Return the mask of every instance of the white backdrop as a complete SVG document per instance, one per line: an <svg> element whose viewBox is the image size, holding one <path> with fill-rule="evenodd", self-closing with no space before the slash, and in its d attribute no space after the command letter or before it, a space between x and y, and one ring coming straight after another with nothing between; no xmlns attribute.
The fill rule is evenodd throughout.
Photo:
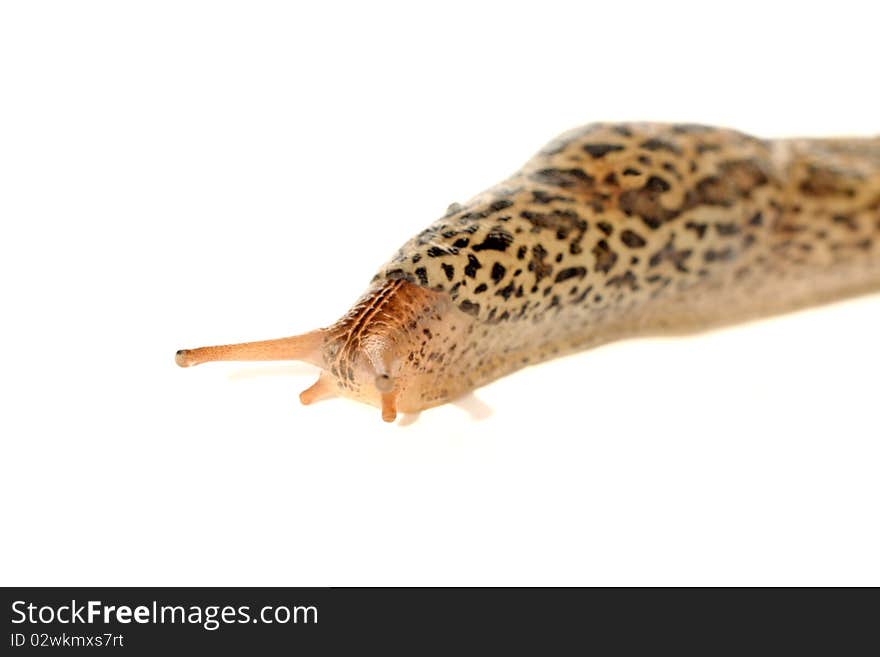
<svg viewBox="0 0 880 657"><path fill-rule="evenodd" d="M878 133L876 10L867 3L676 3L359 3L155 2L5 2L0 9L0 209L3 288L3 403L0 445L0 585L682 584L880 584L880 430L876 413L880 298L876 296L686 339L628 341L528 369L480 390L467 404L426 411L417 421L386 425L376 409L340 399L301 408L296 394L312 382L317 369L297 364L213 364L182 371L172 361L177 348L293 334L330 323L343 313L394 249L447 208L507 176L557 132L594 120L678 120L727 125L766 136Z"/></svg>

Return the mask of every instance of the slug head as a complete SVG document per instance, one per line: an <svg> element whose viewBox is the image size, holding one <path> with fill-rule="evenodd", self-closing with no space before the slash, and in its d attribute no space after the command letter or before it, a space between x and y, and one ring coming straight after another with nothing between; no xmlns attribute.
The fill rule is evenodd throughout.
<svg viewBox="0 0 880 657"><path fill-rule="evenodd" d="M426 289L401 279L381 281L372 287L343 318L326 330L322 347L323 372L314 386L303 393L300 400L309 403L319 396L334 393L379 406L385 421L394 421L397 411L416 411L432 404L430 400L441 392L448 393L452 336L470 319L453 306L447 294Z"/></svg>
<svg viewBox="0 0 880 657"><path fill-rule="evenodd" d="M457 368L456 344L467 332L474 320L452 304L448 294L427 289L402 279L377 281L346 314L332 326L289 338L177 351L176 362L183 368L209 361L302 360L319 366L323 370L316 382L300 394L302 404L310 404L322 398L340 395L379 406L384 421L393 422L398 411L413 412L453 399L468 390L470 386L465 372Z"/></svg>

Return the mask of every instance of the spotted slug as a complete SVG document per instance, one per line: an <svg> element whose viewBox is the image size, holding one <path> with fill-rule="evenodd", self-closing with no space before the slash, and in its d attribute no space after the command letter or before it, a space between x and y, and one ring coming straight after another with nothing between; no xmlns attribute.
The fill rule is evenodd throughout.
<svg viewBox="0 0 880 657"><path fill-rule="evenodd" d="M374 277L363 297L334 325L290 338L177 351L176 362L183 367L216 360L302 360L323 368L317 382L299 395L304 405L326 396L343 395L381 407L382 419L393 422L398 412L416 412L457 398L486 383L533 363L626 337L688 332L822 303L880 288L880 138L800 139L765 140L732 130L690 124L602 123L571 130L549 143L513 176L462 205L452 203L444 215L404 244Z"/></svg>

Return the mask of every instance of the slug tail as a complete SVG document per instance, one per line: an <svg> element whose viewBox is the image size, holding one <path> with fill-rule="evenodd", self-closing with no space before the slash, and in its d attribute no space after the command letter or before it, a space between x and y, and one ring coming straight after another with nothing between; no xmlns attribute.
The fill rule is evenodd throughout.
<svg viewBox="0 0 880 657"><path fill-rule="evenodd" d="M319 366L323 365L321 350L323 344L325 331L320 329L305 334L279 339L227 345L222 345L180 350L176 352L175 361L179 367L189 367L207 362L218 361L251 361L296 360L304 361Z"/></svg>

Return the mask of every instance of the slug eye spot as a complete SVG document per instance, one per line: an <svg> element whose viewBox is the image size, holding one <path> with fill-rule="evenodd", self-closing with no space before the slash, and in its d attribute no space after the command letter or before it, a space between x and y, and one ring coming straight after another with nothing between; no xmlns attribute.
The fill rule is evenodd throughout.
<svg viewBox="0 0 880 657"><path fill-rule="evenodd" d="M377 390L382 393L386 393L391 392L394 386L394 380L388 375L386 374L376 375L375 381L375 385Z"/></svg>

